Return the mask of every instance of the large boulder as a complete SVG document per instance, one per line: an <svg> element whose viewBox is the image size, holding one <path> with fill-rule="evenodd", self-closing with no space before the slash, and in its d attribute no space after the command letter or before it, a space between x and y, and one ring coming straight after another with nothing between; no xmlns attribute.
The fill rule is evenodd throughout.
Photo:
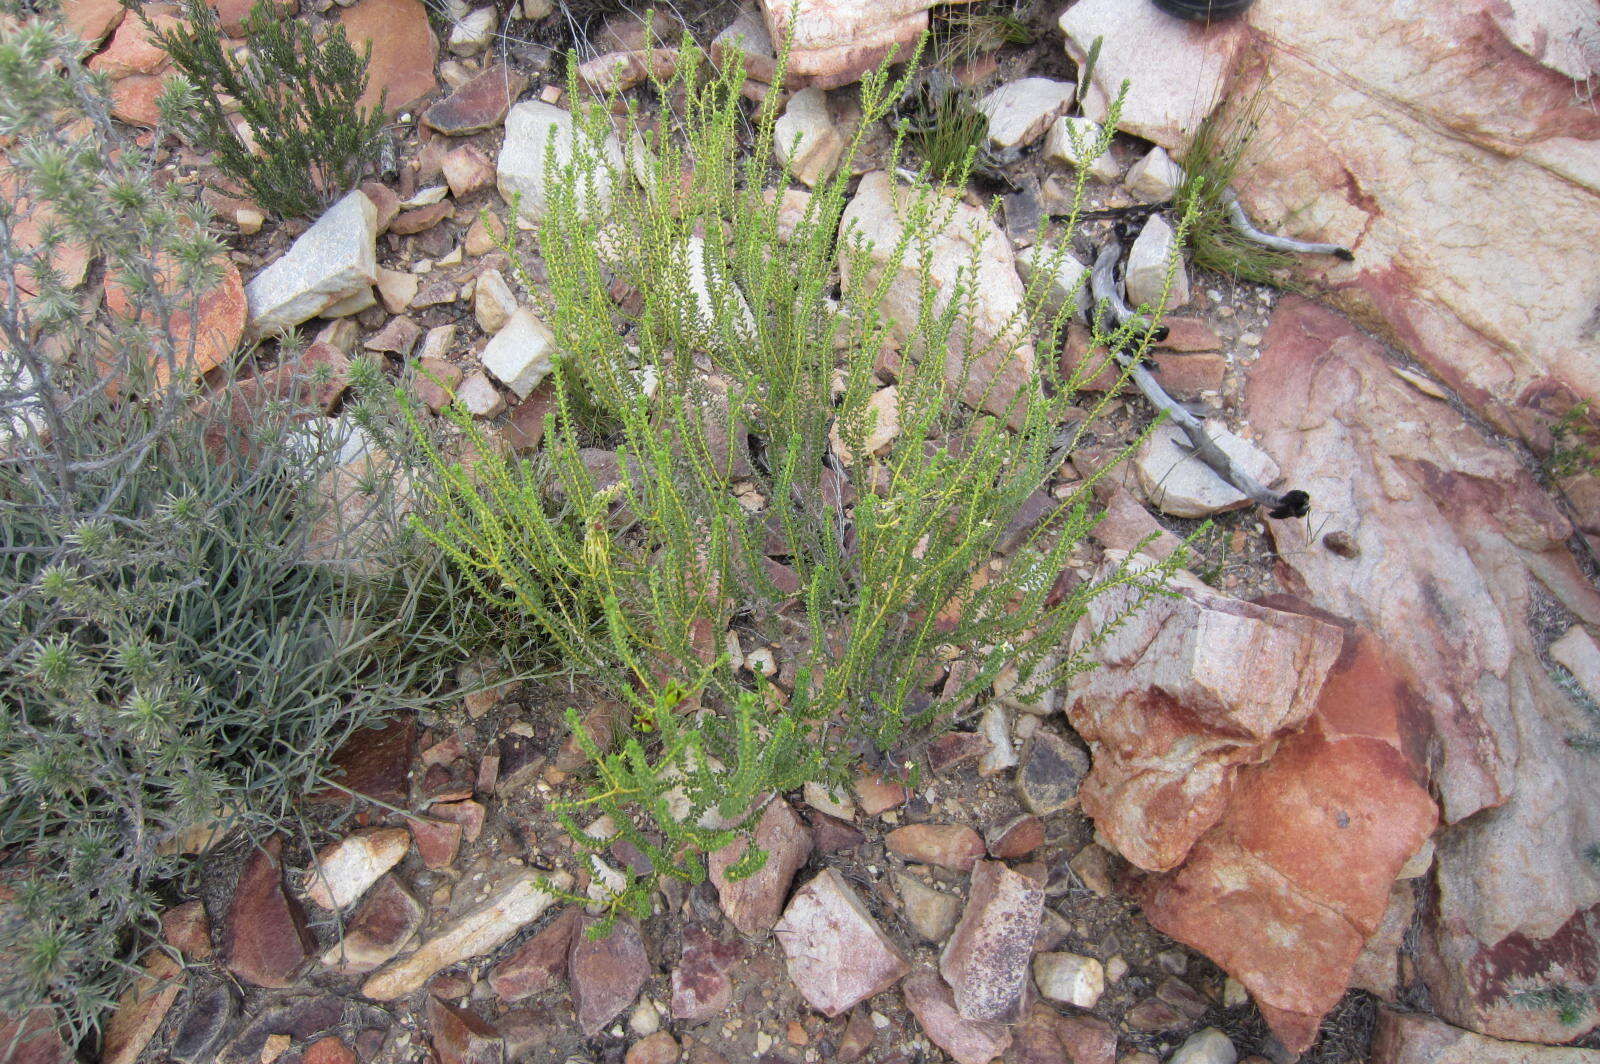
<svg viewBox="0 0 1600 1064"><path fill-rule="evenodd" d="M892 336L901 346L910 343L921 311L924 286L920 261L927 250L934 314L943 313L953 299L971 300L948 337L947 350L938 354L944 361L946 377L968 403L1020 425L1026 410L1026 391L1036 372L1034 346L1022 328L1025 290L1017 271L1011 244L986 211L960 201L921 200L909 186L897 185L888 173L880 171L865 175L841 217L840 238L860 267L845 269L842 283L846 297L875 288L891 266L895 271L879 309L890 319ZM901 352L914 359L925 354L915 348Z"/></svg>
<svg viewBox="0 0 1600 1064"><path fill-rule="evenodd" d="M1286 739L1269 762L1242 770L1223 818L1195 845L1180 870L1142 883L1139 895L1152 926L1208 955L1250 991L1264 1017L1287 1048L1298 1053L1313 1044L1322 1018L1344 995L1357 959L1382 922L1397 873L1424 845L1437 823L1437 810L1421 781L1424 771L1413 757L1422 739L1405 713L1413 701L1410 690L1393 675L1375 638L1352 630L1306 728Z"/></svg>
<svg viewBox="0 0 1600 1064"><path fill-rule="evenodd" d="M1564 615L1592 627L1600 624L1600 599L1566 546L1573 528L1520 459L1440 400L1429 397L1392 372L1381 345L1332 311L1289 297L1276 308L1247 387L1246 412L1265 446L1315 502L1314 520L1268 521L1287 585L1295 595L1368 629L1387 647L1394 671L1413 693L1408 712L1426 726L1431 790L1439 797L1446 828L1438 835L1433 900L1426 915L1421 966L1436 1012L1446 1020L1499 1038L1567 1042L1596 1024L1593 1011L1577 1026L1510 997L1522 987L1594 978L1600 939L1600 879L1583 854L1600 836L1600 773L1567 739L1589 726L1585 716L1541 659L1540 617Z"/></svg>
<svg viewBox="0 0 1600 1064"><path fill-rule="evenodd" d="M1145 593L1129 583L1094 598L1073 636L1073 650L1085 647L1096 633L1106 632L1092 652L1099 667L1075 679L1067 692L1066 715L1092 752L1093 768L1079 790L1083 808L1099 830L1131 863L1150 871L1168 871L1181 863L1196 841L1223 817L1240 768L1269 758L1279 740L1302 725L1310 715L1342 642L1339 629L1318 619L1243 602L1215 592L1192 578L1180 578L1171 597L1156 596L1113 629L1107 627L1138 606Z"/></svg>
<svg viewBox="0 0 1600 1064"><path fill-rule="evenodd" d="M1600 271L1600 116L1582 90L1600 71L1593 5L1534 0L1520 2L1428 0L1408 7L1372 0L1340 5L1256 4L1245 19L1206 28L1167 19L1147 4L1081 0L1060 18L1069 52L1080 57L1097 37L1103 37L1086 103L1130 77L1133 86L1121 127L1154 140L1181 157L1199 121L1228 91L1259 104L1258 147L1238 176L1238 191L1258 225L1303 238L1341 242L1356 253L1352 264L1325 257L1304 262L1343 307L1376 323L1499 428L1539 439L1542 415L1559 415L1578 398L1600 399L1600 361L1594 358L1595 277Z"/></svg>
<svg viewBox="0 0 1600 1064"><path fill-rule="evenodd" d="M1453 1027L1427 1015L1384 1010L1379 1013L1370 1064L1600 1064L1600 1050L1550 1047L1525 1043L1499 1041Z"/></svg>

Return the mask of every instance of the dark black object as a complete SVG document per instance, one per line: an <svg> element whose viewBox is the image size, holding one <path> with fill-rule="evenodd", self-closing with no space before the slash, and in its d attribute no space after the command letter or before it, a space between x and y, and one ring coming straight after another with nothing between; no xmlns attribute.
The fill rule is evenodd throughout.
<svg viewBox="0 0 1600 1064"><path fill-rule="evenodd" d="M1293 489L1283 494L1278 500L1277 504L1269 513L1270 517L1276 519L1296 518L1303 517L1309 512L1309 494L1303 490Z"/></svg>
<svg viewBox="0 0 1600 1064"><path fill-rule="evenodd" d="M1206 23L1222 21L1239 16L1252 5L1255 0L1154 0L1155 6L1164 12L1181 19Z"/></svg>

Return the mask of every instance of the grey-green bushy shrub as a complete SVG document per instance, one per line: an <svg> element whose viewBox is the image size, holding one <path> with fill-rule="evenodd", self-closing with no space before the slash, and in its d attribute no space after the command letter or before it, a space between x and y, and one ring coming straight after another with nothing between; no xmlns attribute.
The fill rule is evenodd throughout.
<svg viewBox="0 0 1600 1064"><path fill-rule="evenodd" d="M151 162L109 122L103 82L77 66L77 43L46 23L0 31L0 327L0 1015L45 1008L75 1040L94 1030L148 943L164 881L181 870L194 836L239 825L267 833L290 821L292 799L320 779L331 751L351 732L407 700L438 670L428 659L443 643L411 643L422 587L409 570L386 567L381 577L354 576L323 483L348 458L349 437L298 399L315 383L285 374L231 383L225 361L218 387L198 387L201 328L196 298L220 279L220 250L200 206L152 180ZM121 294L114 314L79 276L81 267ZM390 495L380 483L370 497L373 520L393 520ZM385 550L404 557L407 543L390 539Z"/></svg>

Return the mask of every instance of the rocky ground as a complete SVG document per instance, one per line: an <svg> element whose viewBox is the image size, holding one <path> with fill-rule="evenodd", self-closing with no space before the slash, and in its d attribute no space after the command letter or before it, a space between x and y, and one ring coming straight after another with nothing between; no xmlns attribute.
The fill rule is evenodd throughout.
<svg viewBox="0 0 1600 1064"><path fill-rule="evenodd" d="M865 770L850 794L788 794L767 808L758 839L772 857L753 879L664 891L650 920L592 939L587 914L540 891L542 874L583 893L593 876L547 809L583 766L560 718L570 704L601 724L611 707L584 690L507 684L354 739L340 757L348 790L307 801L316 853L291 840L227 840L208 853L162 929L187 966L160 956L115 1013L102 1058L110 1064L587 1061L1232 1064L1238 1059L1563 1064L1597 1060L1594 1007L1573 1021L1512 1001L1517 990L1600 978L1600 872L1583 855L1600 840L1600 765L1571 746L1600 703L1600 605L1590 535L1600 531L1593 480L1543 477L1552 419L1599 390L1594 279L1600 275L1600 121L1577 89L1600 72L1600 28L1561 4L1428 4L1405 16L1374 0L1336 12L1262 3L1243 21L1201 30L1132 0L1080 0L1028 12L1039 37L951 72L979 88L1010 183L994 223L990 306L1002 314L1028 268L1037 218L1058 210L1074 166L1063 125L1096 120L1123 76L1135 84L1111 158L1096 171L1091 208L1162 202L1193 128L1225 93L1263 88L1265 149L1238 189L1262 225L1351 247L1355 261L1307 261L1311 297L1184 270L1157 376L1177 398L1203 406L1223 444L1262 481L1311 492L1310 517L1274 520L1159 434L1095 490L1108 515L1075 566L1087 572L1114 550L1167 554L1209 517L1189 578L1095 653L1103 665L1041 706L1012 705L1002 684L964 730L930 745L915 792ZM557 53L579 31L592 80L637 76L654 60L635 18L526 0L516 10L358 0L307 11L373 43L373 93L386 88L397 132L394 165L307 228L208 193L232 239L235 272L201 308L221 359L239 338L300 324L316 337L300 358L332 371L317 399L335 415L344 367L359 349L384 354L433 409L448 401L433 376L516 450L540 445L550 335L524 300L480 208L503 217L502 193L542 194L540 123L567 104ZM793 69L813 86L786 103L802 145L797 174L825 172L858 75L928 24L921 4L808 0L795 8ZM148 128L164 61L114 0L67 0L66 10L115 84L118 118ZM682 10L689 32L745 66L759 96L783 12L712 4ZM1064 492L1146 428L1152 409L1132 391L1118 397L1051 490ZM1128 296L1144 299L1171 235L1158 213L1131 250ZM172 179L201 185L209 160L171 144ZM1092 84L1077 87L1078 61L1099 38ZM237 27L241 3L220 0L225 24Z"/></svg>

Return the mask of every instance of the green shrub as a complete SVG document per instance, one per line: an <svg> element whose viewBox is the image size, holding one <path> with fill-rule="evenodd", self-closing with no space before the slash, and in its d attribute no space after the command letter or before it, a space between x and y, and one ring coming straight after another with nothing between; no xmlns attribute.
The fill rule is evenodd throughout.
<svg viewBox="0 0 1600 1064"><path fill-rule="evenodd" d="M1298 288L1295 255L1263 246L1240 233L1228 215L1230 187L1245 165L1259 125L1261 105L1258 97L1229 101L1202 120L1181 162L1185 178L1173 196L1174 212L1189 219L1187 238L1194 265L1243 280L1290 289Z"/></svg>
<svg viewBox="0 0 1600 1064"><path fill-rule="evenodd" d="M411 409L417 446L427 458L418 523L486 599L529 615L563 660L604 682L632 714L618 755L590 748L601 772L585 801L611 812L613 834L578 838L592 848L641 835L667 841L672 875L702 876L701 848L747 832L765 794L811 779L835 783L857 757L887 755L898 773L923 737L966 717L1004 669L1016 670L1015 695L1034 696L1085 666L1062 649L1091 596L1130 580L1155 593L1162 574L1120 571L1104 583L1057 584L1071 554L1095 520L1087 487L1048 507L1036 531L1002 562L995 551L1007 529L1054 474L1080 431L1071 388L1051 362L1072 298L1055 317L1044 312L1043 270L1022 314L991 345L972 328L972 266L946 299L935 298L932 257L938 235L954 225L959 201L924 184L902 187L910 218L886 263L874 263L858 232L839 233L855 153L905 88L881 69L861 82L862 120L834 177L817 186L791 233L780 234L780 201L763 193L782 178L773 166L774 103L746 118L737 70L713 78L688 48L673 83L652 86L661 109L645 124L632 114L621 142L640 136L640 182L614 171L610 207L587 210L610 119L601 107L582 111L576 153L536 230L549 288L534 287L512 242L513 262L556 337L552 408L543 450L529 460L505 455L464 412L453 414L472 459L458 462ZM865 454L884 347L898 330L906 357L894 368L900 433L881 456ZM1020 366L1026 336L1038 337L1039 362L1000 416L966 407L957 396ZM724 634L731 626L744 645L775 647L777 670L740 668ZM764 763L747 744L749 728L789 753ZM719 834L694 840L682 830L712 809ZM617 904L640 908L649 880L631 881ZM1098 340L1134 348L1132 330ZM890 300L914 301L894 322Z"/></svg>
<svg viewBox="0 0 1600 1064"><path fill-rule="evenodd" d="M276 3L258 0L245 21L242 34L248 45L242 55L229 51L222 38L216 15L206 0L186 0L183 22L159 28L141 12L154 39L168 53L180 74L160 101L164 123L201 151L212 153L214 164L265 209L285 216L313 214L354 186L377 159L383 143L383 102L366 109L358 103L367 86L370 46L358 55L336 23L322 32L303 20L283 18ZM231 100L255 144L242 135L226 108Z"/></svg>
<svg viewBox="0 0 1600 1064"><path fill-rule="evenodd" d="M275 389L247 380L196 394L196 295L219 280L219 250L200 207L151 182L152 166L111 126L100 83L75 64L76 43L46 25L0 30L0 136L17 137L0 178L0 451L0 944L0 1015L49 1008L76 1041L94 1029L149 941L163 881L181 869L195 832L241 825L263 834L291 823L291 801L319 778L329 754L349 733L413 698L413 684L432 679L442 644L410 638L429 626L416 612L424 586L401 569L367 580L341 532L321 485L342 462L349 438L293 398L310 381ZM126 302L114 316L76 287L74 251L99 265ZM344 517L384 521L393 501L380 483L367 504L350 497ZM387 557L406 555L405 541L390 541Z"/></svg>

